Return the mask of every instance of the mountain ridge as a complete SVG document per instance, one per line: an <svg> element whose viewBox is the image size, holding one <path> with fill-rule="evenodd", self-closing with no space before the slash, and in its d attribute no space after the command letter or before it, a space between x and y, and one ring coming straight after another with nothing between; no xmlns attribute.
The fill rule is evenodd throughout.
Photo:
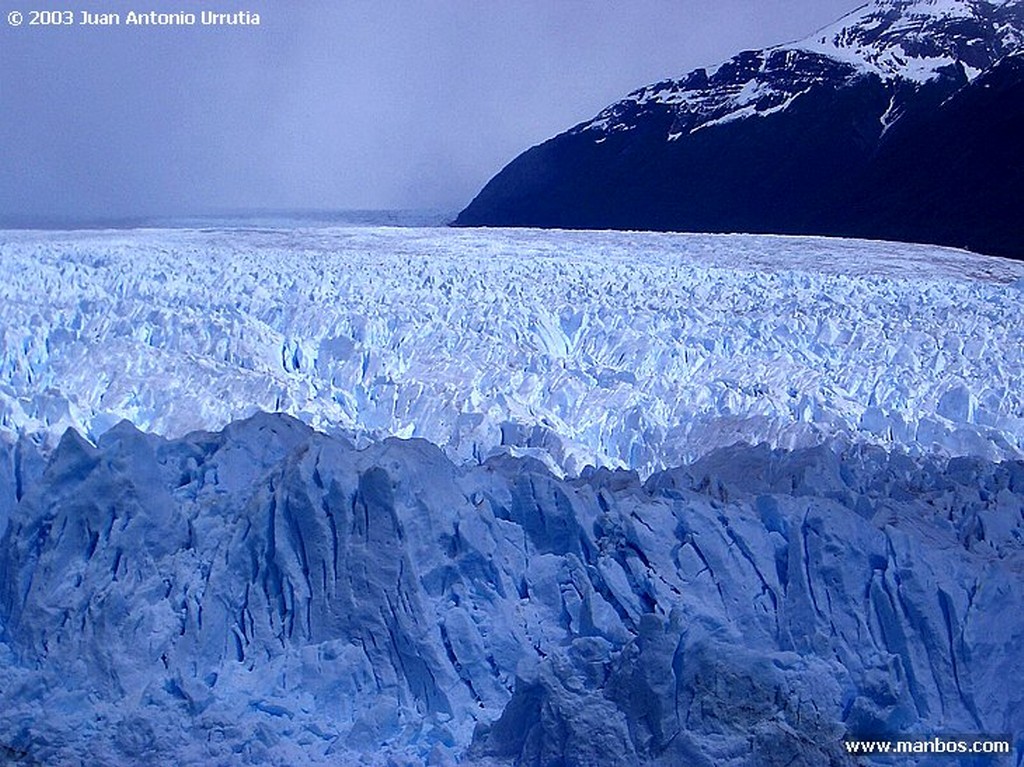
<svg viewBox="0 0 1024 767"><path fill-rule="evenodd" d="M1024 4L1017 0L1003 4L974 0L876 0L797 42L738 54L721 65L639 88L594 117L521 154L492 179L453 223L457 226L491 225L839 235L887 239L911 239L1013 257L1023 257L1024 232L1012 212L1024 198L1014 179L989 178L998 212L958 227L927 208L918 209L901 198L902 220L895 226L883 210L861 220L848 215L878 192L868 182L887 173L894 157L887 147L893 126L943 114L942 106L952 98L975 90L980 78L1024 51ZM980 146L969 133L948 150L954 155L965 147L980 154L979 166L991 166L990 151L1004 154L1008 144ZM903 169L909 187L917 187L936 170L932 159ZM1013 147L1001 166L1020 168L1024 155ZM902 140L912 158L916 142L927 143L930 132L924 131L912 141ZM999 121L999 104L987 104L978 114ZM941 193L956 196L957 188L948 185Z"/></svg>

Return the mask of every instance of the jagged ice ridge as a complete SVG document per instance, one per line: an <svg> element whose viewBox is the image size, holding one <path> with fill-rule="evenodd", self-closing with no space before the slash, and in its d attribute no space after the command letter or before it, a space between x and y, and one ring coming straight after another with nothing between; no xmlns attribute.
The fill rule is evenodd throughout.
<svg viewBox="0 0 1024 767"><path fill-rule="evenodd" d="M548 765L616 767L630 765L853 765L841 746L843 736L931 737L939 732L1020 733L1024 704L1021 690L1024 581L1024 464L909 458L862 446L838 454L824 446L790 453L741 445L713 453L691 467L655 474L643 485L635 473L601 470L573 480L559 479L534 460L497 456L480 465L458 467L425 440L388 440L361 450L283 416L262 416L169 442L122 423L91 445L70 430L25 493L0 547L0 742L9 758L50 764L233 764ZM944 757L942 764L965 766L976 762Z"/></svg>
<svg viewBox="0 0 1024 767"><path fill-rule="evenodd" d="M1022 677L1024 499L1021 290L1024 265L941 248L809 238L509 230L271 230L7 233L0 248L2 316L0 486L0 758L49 764L191 764L570 765L845 765L844 735L1020 734L1024 701L1012 681Z"/></svg>
<svg viewBox="0 0 1024 767"><path fill-rule="evenodd" d="M637 469L645 475L739 441L794 447L831 439L871 442L917 453L975 454L994 459L1019 456L1024 435L1024 322L1020 288L1024 265L940 248L808 238L487 230L342 229L297 231L146 231L95 233L8 233L0 247L0 425L9 436L49 434L50 445L69 426L94 439L124 417L140 428L171 436L225 424L258 411L286 411L323 431L342 431L356 439L394 436L427 438L458 460L479 460L495 450L534 454L558 471L576 473L588 464Z"/></svg>

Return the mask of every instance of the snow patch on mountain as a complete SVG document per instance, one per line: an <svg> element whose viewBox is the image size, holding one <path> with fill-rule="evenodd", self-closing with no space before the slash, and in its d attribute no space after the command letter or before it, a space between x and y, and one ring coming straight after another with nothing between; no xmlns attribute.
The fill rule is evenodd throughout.
<svg viewBox="0 0 1024 767"><path fill-rule="evenodd" d="M802 40L758 51L746 51L715 67L698 69L679 79L668 80L641 88L601 112L597 117L574 128L571 133L592 132L598 142L611 134L634 130L652 111L669 110L675 118L667 137L672 140L707 127L756 116L768 116L788 108L796 99L816 88L842 88L865 76L876 77L895 93L901 83L915 89L941 77L967 83L1006 56L1024 49L1024 2L1017 0L874 0Z"/></svg>
<svg viewBox="0 0 1024 767"><path fill-rule="evenodd" d="M824 54L836 60L851 63L861 71L876 74L884 80L903 79L920 84L934 79L958 64L968 73L980 73L1005 56L1019 50L1024 42L1024 3L1015 0L875 0L791 46Z"/></svg>
<svg viewBox="0 0 1024 767"><path fill-rule="evenodd" d="M837 63L823 54L793 49L769 49L762 51L748 51L711 70L699 69L679 80L668 80L639 89L601 112L596 118L572 129L571 133L594 131L603 136L635 129L646 114L659 109L669 109L675 118L669 136L685 135L714 124L721 124L753 115L763 116L781 111L813 88L838 77L842 82L850 81L859 74L854 66Z"/></svg>

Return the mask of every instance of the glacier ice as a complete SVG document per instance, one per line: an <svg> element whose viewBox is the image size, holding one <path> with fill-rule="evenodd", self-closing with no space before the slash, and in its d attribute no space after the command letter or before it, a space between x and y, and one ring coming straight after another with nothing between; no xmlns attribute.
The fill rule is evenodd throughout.
<svg viewBox="0 0 1024 767"><path fill-rule="evenodd" d="M360 449L283 415L261 415L170 441L121 422L92 444L70 430L24 489L0 548L0 743L7 753L47 764L240 764L849 765L840 740L850 734L1020 733L1024 721L1023 584L1024 463L906 456L863 445L785 450L739 445L712 452L692 465L656 473L644 482L636 472L601 468L561 479L535 458L496 455L480 464L457 465L428 441L387 439Z"/></svg>
<svg viewBox="0 0 1024 767"><path fill-rule="evenodd" d="M0 241L0 429L12 439L27 434L51 447L68 426L94 439L122 419L169 437L222 426L258 411L287 412L320 430L344 434L357 441L392 436L427 438L458 461L483 459L496 451L536 457L561 472L576 474L588 465L635 469L646 475L740 441L793 448L839 438L918 453L1017 458L1024 434L1022 264L934 247L809 238L586 232L364 228L360 229L148 230L105 232L7 232Z"/></svg>
<svg viewBox="0 0 1024 767"><path fill-rule="evenodd" d="M1023 265L941 248L812 238L506 230L266 229L6 233L0 245L0 761L62 765L233 764L500 765L844 765L843 736L1024 733L1023 654L1024 536Z"/></svg>

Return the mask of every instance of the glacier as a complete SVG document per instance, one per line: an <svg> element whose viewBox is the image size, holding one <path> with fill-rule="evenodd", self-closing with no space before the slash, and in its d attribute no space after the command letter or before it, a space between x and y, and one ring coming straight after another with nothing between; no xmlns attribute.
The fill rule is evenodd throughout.
<svg viewBox="0 0 1024 767"><path fill-rule="evenodd" d="M258 416L170 441L121 422L92 445L70 429L21 499L0 547L0 741L9 756L44 764L135 764L626 765L851 765L842 737L1023 732L1023 601L1024 463L908 457L872 446L812 447L791 451L741 445L714 451L688 467L655 473L644 483L636 472L594 468L575 478L558 478L539 460L502 455L460 467L427 441L388 438L361 449L282 414ZM946 757L899 764L980 764Z"/></svg>
<svg viewBox="0 0 1024 767"><path fill-rule="evenodd" d="M819 238L590 231L257 227L75 232L5 231L0 241L0 762L57 765L329 764L614 767L630 765L1024 765L1024 614L1024 545L1023 264L937 247ZM847 755L844 737L1010 736L1017 752L1004 762L943 757L872 761Z"/></svg>
<svg viewBox="0 0 1024 767"><path fill-rule="evenodd" d="M8 232L0 241L0 430L12 440L28 435L48 450L68 427L93 440L122 419L169 437L222 426L259 411L286 412L318 429L360 440L393 436L426 438L458 461L483 459L495 451L534 456L570 476L591 465L653 473L739 441L795 448L837 439L869 442L918 454L977 455L994 460L1020 457L1024 425L1024 310L1021 305L1024 265L949 249L839 239L590 232L366 228L360 229L150 230L80 233Z"/></svg>

